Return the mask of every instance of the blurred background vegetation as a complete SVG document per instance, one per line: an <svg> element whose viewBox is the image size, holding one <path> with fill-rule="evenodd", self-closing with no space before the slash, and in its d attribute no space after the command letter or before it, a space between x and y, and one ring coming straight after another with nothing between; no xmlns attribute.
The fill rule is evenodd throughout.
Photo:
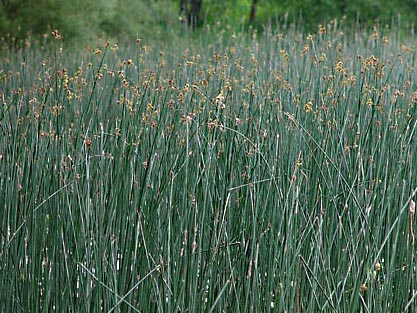
<svg viewBox="0 0 417 313"><path fill-rule="evenodd" d="M143 39L168 40L172 34L172 30L176 30L180 33L189 29L199 32L204 30L203 25L224 22L237 32L249 26L260 28L266 24L288 24L295 23L303 26L304 30L317 29L318 25L335 19L344 20L355 25L368 25L376 21L382 25L398 25L405 28L413 27L413 22L417 15L417 0L395 0L385 1L363 0L228 0L73 0L69 1L49 0L0 0L0 35L4 42L15 44L24 43L26 38L48 34L53 29L58 29L67 41L84 43L101 38L108 39L138 37Z"/></svg>

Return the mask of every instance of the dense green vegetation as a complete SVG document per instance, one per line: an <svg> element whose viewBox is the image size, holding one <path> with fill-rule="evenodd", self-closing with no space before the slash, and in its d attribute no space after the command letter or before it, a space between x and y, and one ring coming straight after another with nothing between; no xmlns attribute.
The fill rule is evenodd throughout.
<svg viewBox="0 0 417 313"><path fill-rule="evenodd" d="M38 38L50 33L54 29L59 29L66 41L75 42L82 45L98 38L119 38L137 36L148 38L166 39L165 32L174 25L179 26L178 17L178 6L175 2L168 0L155 1L151 0L79 0L67 1L45 0L0 0L0 34L5 42L21 45L29 37Z"/></svg>
<svg viewBox="0 0 417 313"><path fill-rule="evenodd" d="M210 27L197 39L182 38L166 46L139 40L123 47L110 43L81 52L62 47L59 32L47 36L45 45L36 41L19 50L4 47L0 61L0 312L58 311L63 312L394 312L416 311L415 215L411 200L415 195L417 170L415 148L417 95L416 90L415 35L402 38L383 28L359 31L350 38L339 24L330 24L307 36L292 28L268 30L264 33L234 34Z"/></svg>
<svg viewBox="0 0 417 313"><path fill-rule="evenodd" d="M372 25L377 21L382 26L395 24L407 29L414 25L417 15L415 0L391 0L387 1L359 0L344 1L336 0L295 0L221 0L79 0L67 1L45 0L0 0L0 37L9 44L22 45L28 37L41 37L54 29L58 29L67 42L78 43L82 46L99 38L105 38L114 40L129 39L140 37L148 40L152 39L169 41L172 29L183 32L190 14L199 18L195 32L205 31L205 25L214 25L219 22L232 28L236 31L247 30L248 24L259 29L270 23L281 26L294 24L302 25L306 32L313 32L318 24L324 24L335 19L344 19L356 29L356 25Z"/></svg>

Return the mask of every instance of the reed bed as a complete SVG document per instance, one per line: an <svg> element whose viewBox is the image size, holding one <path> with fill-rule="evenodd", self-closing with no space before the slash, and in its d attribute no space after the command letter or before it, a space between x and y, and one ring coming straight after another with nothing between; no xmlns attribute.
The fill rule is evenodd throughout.
<svg viewBox="0 0 417 313"><path fill-rule="evenodd" d="M417 187L416 137L417 76L415 38L381 28L346 35L337 24L328 24L310 36L291 28L239 35L213 28L197 39L184 38L165 45L148 45L141 40L125 45L107 44L78 53L62 46L59 31L52 34L50 49L36 45L12 51L4 49L0 62L0 232L0 310L4 312L411 312L417 311L414 195Z"/></svg>

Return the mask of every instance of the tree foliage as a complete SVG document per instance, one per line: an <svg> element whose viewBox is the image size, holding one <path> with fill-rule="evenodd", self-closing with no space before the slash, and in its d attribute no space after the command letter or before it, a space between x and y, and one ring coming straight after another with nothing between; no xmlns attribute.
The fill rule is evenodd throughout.
<svg viewBox="0 0 417 313"><path fill-rule="evenodd" d="M15 43L31 35L42 35L58 28L66 40L73 39L85 42L101 36L110 37L118 37L122 35L155 37L155 33L162 33L174 20L178 20L178 13L177 4L171 0L161 0L157 1L147 0L79 0L64 1L48 0L0 0L0 35L4 40Z"/></svg>
<svg viewBox="0 0 417 313"><path fill-rule="evenodd" d="M393 20L399 19L404 23L402 26L410 26L417 16L417 11L415 11L417 4L417 0L407 0L403 1L395 0L382 1L366 0L284 0L278 1L274 0L204 0L202 16L206 17L206 22L211 23L218 20L224 20L233 25L244 23L249 24L255 23L261 26L269 21L284 20L301 24L306 28L312 28L316 29L318 25L334 19L345 19L357 23L374 23L376 20L384 24L391 24ZM255 4L256 8L255 15L251 14L251 10Z"/></svg>
<svg viewBox="0 0 417 313"><path fill-rule="evenodd" d="M49 32L56 27L67 39L88 40L102 36L120 37L122 35L153 37L157 34L162 35L173 26L181 27L184 23L194 29L206 23L210 24L222 21L235 28L250 24L261 25L271 21L289 22L293 21L302 25L306 28L316 29L317 26L335 18L344 18L353 22L364 23L378 21L385 24L389 24L400 15L403 26L408 26L415 20L417 13L414 9L417 5L417 0L391 0L382 2L371 0L246 0L77 0L66 1L45 0L0 0L0 36L11 42L15 42L30 35L41 35Z"/></svg>

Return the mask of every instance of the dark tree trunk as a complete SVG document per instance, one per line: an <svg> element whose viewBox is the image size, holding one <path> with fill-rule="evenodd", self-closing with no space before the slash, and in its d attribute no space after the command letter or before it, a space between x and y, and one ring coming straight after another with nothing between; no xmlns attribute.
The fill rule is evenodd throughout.
<svg viewBox="0 0 417 313"><path fill-rule="evenodd" d="M250 18L249 23L252 24L255 20L256 16L256 12L257 4L258 0L253 0L250 14Z"/></svg>
<svg viewBox="0 0 417 313"><path fill-rule="evenodd" d="M195 28L200 25L202 21L201 15L202 1L204 0L180 0L180 13L183 18L184 18L187 25L192 27Z"/></svg>
<svg viewBox="0 0 417 313"><path fill-rule="evenodd" d="M347 2L346 0L342 0L341 2L340 0L340 10L342 14L345 14L347 6Z"/></svg>

